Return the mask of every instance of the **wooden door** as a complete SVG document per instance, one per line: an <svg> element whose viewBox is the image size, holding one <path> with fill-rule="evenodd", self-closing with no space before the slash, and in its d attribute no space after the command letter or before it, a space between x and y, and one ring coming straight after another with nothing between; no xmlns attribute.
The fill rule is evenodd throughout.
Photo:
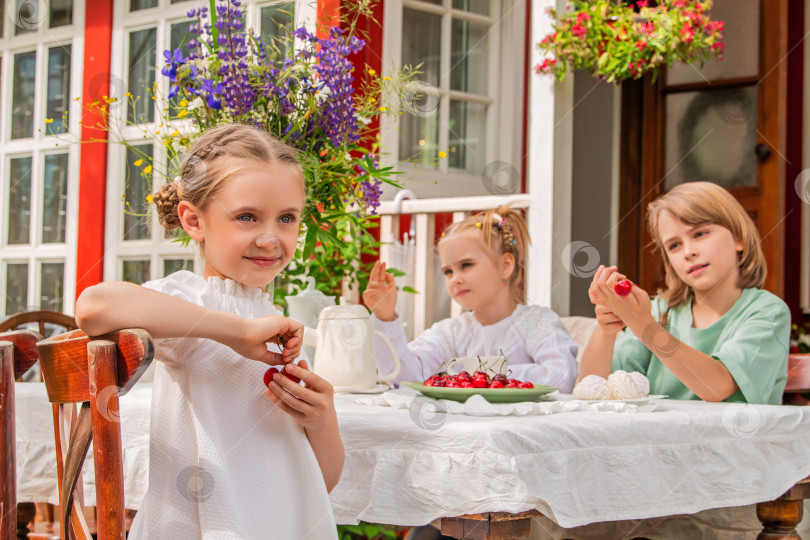
<svg viewBox="0 0 810 540"><path fill-rule="evenodd" d="M684 181L711 180L729 189L754 219L763 239L763 249L768 265L767 290L783 296L785 191L787 44L787 0L713 0L712 17L724 21L724 59L708 61L704 66L677 64L661 74L654 84L651 77L622 83L622 127L620 183L619 266L623 272L636 278L641 286L651 293L663 285L663 265L654 255L645 220L647 205L659 195Z"/></svg>

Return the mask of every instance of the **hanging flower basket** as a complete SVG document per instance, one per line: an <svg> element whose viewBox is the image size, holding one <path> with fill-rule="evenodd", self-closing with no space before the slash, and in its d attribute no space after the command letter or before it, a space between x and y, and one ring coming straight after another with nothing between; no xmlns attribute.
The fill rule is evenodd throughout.
<svg viewBox="0 0 810 540"><path fill-rule="evenodd" d="M661 0L654 4L645 0L629 3L610 0L573 1L561 15L550 9L549 14L557 21L552 32L537 45L547 54L545 60L536 67L537 73L549 73L562 80L569 69L583 69L609 82L640 78L650 70L656 78L661 65L671 66L674 61L690 63L698 60L702 63L713 56L721 55L724 47L722 40L723 22L710 19L711 0Z"/></svg>

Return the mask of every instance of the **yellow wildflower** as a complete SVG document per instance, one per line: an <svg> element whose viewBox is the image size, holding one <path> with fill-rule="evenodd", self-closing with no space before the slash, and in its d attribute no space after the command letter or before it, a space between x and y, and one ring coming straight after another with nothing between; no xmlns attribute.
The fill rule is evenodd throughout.
<svg viewBox="0 0 810 540"><path fill-rule="evenodd" d="M380 106L382 107L379 107L379 111L381 112L385 112L387 111L387 107L384 106Z"/></svg>
<svg viewBox="0 0 810 540"><path fill-rule="evenodd" d="M368 71L369 75L375 75L376 73L377 72L373 69L369 69Z"/></svg>
<svg viewBox="0 0 810 540"><path fill-rule="evenodd" d="M146 202L150 204L154 203L153 202L153 196L152 194L148 194L145 198Z"/></svg>
<svg viewBox="0 0 810 540"><path fill-rule="evenodd" d="M53 121L53 119L51 118L46 118L45 121L46 124L51 124Z"/></svg>
<svg viewBox="0 0 810 540"><path fill-rule="evenodd" d="M446 158L447 156L447 155L444 151L440 151L438 155L439 155L439 158Z"/></svg>
<svg viewBox="0 0 810 540"><path fill-rule="evenodd" d="M171 135L173 137L175 137L179 135L179 131L175 130Z"/></svg>
<svg viewBox="0 0 810 540"><path fill-rule="evenodd" d="M392 80L391 79L391 77L383 77L383 80L388 81Z"/></svg>
<svg viewBox="0 0 810 540"><path fill-rule="evenodd" d="M148 174L152 171L152 167L153 166L149 165L145 167L143 171L144 174Z"/></svg>
<svg viewBox="0 0 810 540"><path fill-rule="evenodd" d="M376 98L372 97L370 97L369 100L371 103L375 103L376 102Z"/></svg>
<svg viewBox="0 0 810 540"><path fill-rule="evenodd" d="M125 97L132 97L132 96L131 92L126 92L125 95Z"/></svg>
<svg viewBox="0 0 810 540"><path fill-rule="evenodd" d="M184 99L180 101L179 104L182 107L184 107L188 105L188 101L185 99Z"/></svg>
<svg viewBox="0 0 810 540"><path fill-rule="evenodd" d="M142 165L143 161L143 159L138 159L137 161L133 162L134 165L139 167L140 166Z"/></svg>
<svg viewBox="0 0 810 540"><path fill-rule="evenodd" d="M188 113L188 111L184 110L182 110L178 112L178 118L182 118L186 116Z"/></svg>

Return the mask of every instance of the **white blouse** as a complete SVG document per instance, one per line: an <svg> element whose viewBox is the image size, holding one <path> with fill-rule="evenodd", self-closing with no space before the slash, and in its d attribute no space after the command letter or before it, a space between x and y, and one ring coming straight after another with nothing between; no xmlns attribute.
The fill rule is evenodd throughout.
<svg viewBox="0 0 810 540"><path fill-rule="evenodd" d="M485 326L480 323L471 312L464 312L461 316L437 322L413 341L408 343L398 313L395 321L385 322L373 316L374 326L388 337L398 354L401 368L395 382L406 380L424 380L450 359L465 356L486 355L498 356L501 350L507 359L511 377L535 383L554 386L564 393L571 393L577 374L577 346L566 330L559 317L549 308L519 304L510 316L494 324ZM379 341L375 345L375 356L380 373L390 373L394 363L389 352Z"/></svg>
<svg viewBox="0 0 810 540"><path fill-rule="evenodd" d="M263 375L268 366L241 356L228 347L208 339L188 338L155 339L155 357L158 361L154 381L151 415L149 487L142 505L136 516L129 536L130 540L162 538L204 539L278 539L305 538L315 540L338 538L331 505L317 460L303 430L286 414L277 408L264 393ZM254 318L278 313L265 293L258 288L244 286L230 279L206 278L187 271L180 271L165 278L145 283L145 287L217 310L235 313L245 318Z"/></svg>

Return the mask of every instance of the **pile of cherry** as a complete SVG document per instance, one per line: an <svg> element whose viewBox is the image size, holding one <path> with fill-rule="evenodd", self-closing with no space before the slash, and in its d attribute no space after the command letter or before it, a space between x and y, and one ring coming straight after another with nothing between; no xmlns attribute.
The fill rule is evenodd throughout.
<svg viewBox="0 0 810 540"><path fill-rule="evenodd" d="M485 388L489 389L512 388L534 388L533 383L512 378L507 378L506 374L497 374L491 377L486 373L482 371L475 371L472 376L466 371L462 371L455 375L443 374L434 374L424 381L423 386L455 388Z"/></svg>

